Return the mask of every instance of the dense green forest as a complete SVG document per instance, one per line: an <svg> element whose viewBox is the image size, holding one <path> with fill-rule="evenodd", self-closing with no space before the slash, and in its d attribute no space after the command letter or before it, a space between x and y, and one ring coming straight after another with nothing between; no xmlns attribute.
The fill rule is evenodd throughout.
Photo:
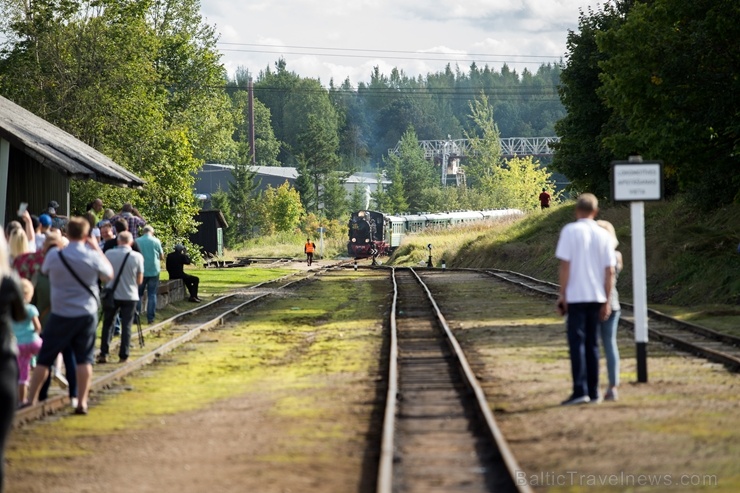
<svg viewBox="0 0 740 493"><path fill-rule="evenodd" d="M609 196L609 163L633 152L665 162L667 195L686 194L689 203L711 208L738 200L740 145L740 45L740 4L733 0L685 2L681 0L615 1L581 14L578 30L570 33L564 63L543 65L535 73L473 65L411 78L398 69L386 75L375 69L366 81L321 82L292 72L282 58L269 67L243 67L232 76L225 72L217 49L218 33L202 21L199 0L89 0L40 0L31 3L1 0L0 32L7 38L0 50L0 93L83 140L148 181L145 189L133 191L96 184L74 184L72 200L78 210L97 195L110 204L133 201L170 242L184 237L196 227L192 218L199 205L192 194L195 173L205 161L235 165L234 182L215 200L240 226L228 235L234 243L256 231L280 231L323 219L338 222L360 200L345 195L340 183L355 170L383 172L394 184L373 197L376 206L390 212L489 207L535 208L538 188L552 189L551 172L561 172L571 181L574 191L592 191L604 199ZM470 138L476 154L464 164L469 178L465 187L442 187L418 151L419 139ZM255 155L257 165L297 166L300 175L295 190L273 190L260 197L251 178L247 86L250 77L254 82ZM503 160L498 137L560 136L553 163L544 168L532 159ZM387 154L400 141L399 155Z"/></svg>
<svg viewBox="0 0 740 493"><path fill-rule="evenodd" d="M470 103L482 95L487 96L494 110L497 125L502 137L522 137L551 136L555 135L554 124L566 114L557 93L561 70L558 64L543 64L535 74L526 69L520 74L504 65L499 72L487 66L480 68L474 63L465 71L447 66L444 72L432 73L414 78L395 68L388 76L374 69L368 82L359 82L355 87L348 78L338 85L331 80L327 91L318 80L302 78L299 74L289 71L285 60L281 59L272 66L264 68L254 77L255 97L270 110L271 126L275 137L282 145L277 161L293 166L302 150L300 137L307 127L309 114L319 117L324 127L337 134L341 164L344 169L369 169L380 163L390 148L394 148L409 127L413 128L419 140L461 139L478 130L470 116ZM229 83L232 97L239 98L248 85L249 71L244 67ZM260 154L257 145L258 163L275 163L275 155L271 153Z"/></svg>

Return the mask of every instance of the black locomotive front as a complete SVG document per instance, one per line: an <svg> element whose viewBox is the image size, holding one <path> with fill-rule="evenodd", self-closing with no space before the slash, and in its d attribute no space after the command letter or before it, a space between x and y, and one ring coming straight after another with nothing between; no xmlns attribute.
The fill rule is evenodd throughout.
<svg viewBox="0 0 740 493"><path fill-rule="evenodd" d="M387 246L383 240L383 227L384 223L383 214L375 211L357 211L352 214L348 226L349 231L348 252L349 256L356 258L367 258L387 253Z"/></svg>

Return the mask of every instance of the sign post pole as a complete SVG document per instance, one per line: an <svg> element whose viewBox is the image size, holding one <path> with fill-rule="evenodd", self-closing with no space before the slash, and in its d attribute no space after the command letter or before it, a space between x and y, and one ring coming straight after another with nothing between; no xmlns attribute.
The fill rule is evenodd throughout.
<svg viewBox="0 0 740 493"><path fill-rule="evenodd" d="M645 228L644 213L644 200L662 200L662 162L643 162L642 156L630 156L628 162L616 161L612 163L612 189L614 201L630 201L633 292L634 318L634 329L636 348L637 380L640 384L648 382L647 358L648 329L647 306Z"/></svg>
<svg viewBox="0 0 740 493"><path fill-rule="evenodd" d="M646 263L644 212L644 202L637 201L630 204L632 236L633 288L634 319L636 350L637 380L640 384L648 382L647 359L648 327L647 312Z"/></svg>
<svg viewBox="0 0 740 493"><path fill-rule="evenodd" d="M318 231L320 235L320 250L319 257L322 261L323 260L324 252L324 240L323 242L324 236L324 232L325 228L324 227L320 227L319 226Z"/></svg>

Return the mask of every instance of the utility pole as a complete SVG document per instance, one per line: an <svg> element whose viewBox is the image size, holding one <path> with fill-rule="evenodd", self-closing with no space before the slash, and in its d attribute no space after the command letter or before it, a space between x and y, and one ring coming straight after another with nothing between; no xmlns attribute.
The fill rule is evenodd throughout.
<svg viewBox="0 0 740 493"><path fill-rule="evenodd" d="M256 165L255 136L254 100L253 83L251 75L248 80L248 103L249 125L249 134L250 162L252 166Z"/></svg>

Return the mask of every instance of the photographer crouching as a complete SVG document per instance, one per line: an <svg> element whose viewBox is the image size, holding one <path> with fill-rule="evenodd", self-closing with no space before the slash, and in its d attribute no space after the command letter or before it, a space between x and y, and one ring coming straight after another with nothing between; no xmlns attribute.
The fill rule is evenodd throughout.
<svg viewBox="0 0 740 493"><path fill-rule="evenodd" d="M166 264L166 268L170 280L177 279L182 279L185 286L188 291L190 296L188 301L193 302L199 302L203 301L198 296L199 277L184 273L184 265L189 265L192 263L190 258L186 253L185 247L180 243L174 246L174 251L167 255Z"/></svg>

